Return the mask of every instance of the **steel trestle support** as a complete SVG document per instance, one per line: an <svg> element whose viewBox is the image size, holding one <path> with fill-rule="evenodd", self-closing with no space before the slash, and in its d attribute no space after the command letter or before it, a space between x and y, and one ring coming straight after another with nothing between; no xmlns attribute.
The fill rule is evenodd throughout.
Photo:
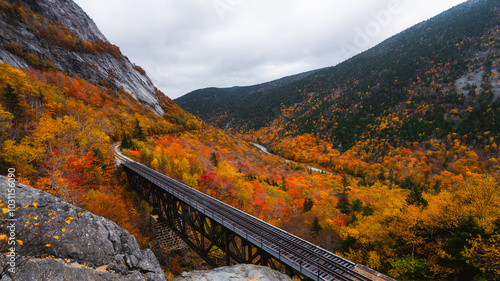
<svg viewBox="0 0 500 281"><path fill-rule="evenodd" d="M146 201L147 201L158 215L159 219L167 224L172 231L177 235L209 265L214 268L236 264L253 264L267 266L273 269L283 272L292 277L296 276L302 279L310 279L301 275L301 273L276 259L263 250L259 244L238 234L231 229L225 226L208 214L191 205L181 198L176 197L126 166L122 166L126 173L129 185L137 193Z"/></svg>

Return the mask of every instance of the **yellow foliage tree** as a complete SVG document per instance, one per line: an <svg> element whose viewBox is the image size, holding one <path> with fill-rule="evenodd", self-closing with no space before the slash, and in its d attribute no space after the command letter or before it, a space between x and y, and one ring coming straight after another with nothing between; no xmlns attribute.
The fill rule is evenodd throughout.
<svg viewBox="0 0 500 281"><path fill-rule="evenodd" d="M471 263L485 273L490 274L493 276L500 276L500 234L496 234L489 239L484 239L481 237L469 241L472 246L464 250L464 256L469 258L469 263Z"/></svg>
<svg viewBox="0 0 500 281"><path fill-rule="evenodd" d="M4 109L1 105L0 108L0 137L6 134L7 134L7 132L10 128L12 123L11 122L14 117L10 112L4 110Z"/></svg>
<svg viewBox="0 0 500 281"><path fill-rule="evenodd" d="M458 200L453 203L461 206L463 212L473 214L479 221L480 226L487 230L491 230L492 227L495 221L499 219L500 209L500 186L492 175L484 174L482 175L469 173L465 181L460 186L456 193L456 199Z"/></svg>

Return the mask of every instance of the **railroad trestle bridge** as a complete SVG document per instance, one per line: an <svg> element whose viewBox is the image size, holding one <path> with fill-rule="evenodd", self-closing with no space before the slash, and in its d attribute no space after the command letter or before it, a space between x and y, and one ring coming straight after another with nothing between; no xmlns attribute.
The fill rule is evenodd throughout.
<svg viewBox="0 0 500 281"><path fill-rule="evenodd" d="M297 276L304 280L354 280L358 281L377 280L393 280L365 267L356 264L239 210L153 170L122 155L115 146L115 153L121 166L125 170L129 184L139 195L149 203L161 219L192 249L212 268L240 263L263 265L285 273L290 276Z"/></svg>

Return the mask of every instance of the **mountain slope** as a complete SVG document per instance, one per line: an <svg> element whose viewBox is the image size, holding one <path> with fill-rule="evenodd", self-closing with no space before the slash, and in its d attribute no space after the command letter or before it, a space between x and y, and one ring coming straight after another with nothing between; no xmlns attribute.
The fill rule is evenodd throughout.
<svg viewBox="0 0 500 281"><path fill-rule="evenodd" d="M274 90L288 87L297 81L309 76L319 70L315 70L286 77L269 82L251 86L242 87L220 88L209 88L197 90L187 94L174 100L180 106L187 111L198 116L204 120L218 126L227 127L233 122L243 116L251 116L256 107L266 106L271 99L280 98L273 95ZM258 120L259 124L264 125L271 120L265 118L262 120ZM273 107L269 107L264 110L273 111ZM270 104L280 102L277 100L273 100Z"/></svg>
<svg viewBox="0 0 500 281"><path fill-rule="evenodd" d="M74 76L78 76L91 83L107 87L115 91L124 90L133 96L137 100L147 106L157 114L161 115L165 113L160 100L165 97L155 87L143 70L130 62L127 57L123 56L118 47L110 44L94 23L79 6L72 1L54 0L22 0L9 1L1 0L0 5L0 60L5 62L17 68L25 68L29 66L42 70L56 70Z"/></svg>
<svg viewBox="0 0 500 281"><path fill-rule="evenodd" d="M142 69L132 64L122 55L117 47L109 43L84 12L70 0L42 0L10 1L0 0L0 170L15 170L17 180L61 198L67 202L112 220L135 235L144 246L149 237L142 218L147 216L147 211L140 209L139 204L125 189L125 184L116 169L113 155L110 149L111 144L124 139L139 138L181 131L199 129L203 124L199 119L186 112L156 89ZM128 141L132 148L139 149L135 143Z"/></svg>
<svg viewBox="0 0 500 281"><path fill-rule="evenodd" d="M200 120L187 113L156 89L143 70L124 57L117 46L110 44L89 17L73 1L61 0L0 0L0 123L1 165L12 165L18 168L26 175L38 180L57 171L47 167L62 164L48 163L52 156L59 157L62 152L75 156L93 151L101 156L107 155L108 142L130 137L141 137L175 131L199 128L202 124ZM69 165L72 159L63 157L63 162Z"/></svg>
<svg viewBox="0 0 500 281"><path fill-rule="evenodd" d="M242 110L225 109L226 100L222 99L211 110L225 113L233 128L247 130L270 126L276 130L280 136L315 133L346 149L362 138L372 138L389 139L393 142L402 142L416 140L431 136L441 137L451 133L478 135L480 129L498 135L500 119L498 102L493 102L499 94L497 69L498 47L499 2L490 0L473 0L457 6L426 22L419 24L336 66L318 71L293 83L265 91L265 99L255 98L256 102L249 104ZM475 86L463 84L475 70L483 71L480 79L476 80L477 94L463 96L468 89L455 89ZM192 98L190 107L196 107L197 101ZM489 109L489 119L482 118ZM204 116L204 112L200 110L200 116Z"/></svg>

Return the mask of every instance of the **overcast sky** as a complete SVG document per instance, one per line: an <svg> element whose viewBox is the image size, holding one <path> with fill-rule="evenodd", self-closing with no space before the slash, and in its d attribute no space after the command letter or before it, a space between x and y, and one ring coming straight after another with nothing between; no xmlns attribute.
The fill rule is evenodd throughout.
<svg viewBox="0 0 500 281"><path fill-rule="evenodd" d="M143 67L158 88L173 99L196 89L208 87L224 87L252 85L311 70L335 65L401 31L465 1L459 0L257 0L75 0L95 22L110 42L119 46L122 52L134 63Z"/></svg>

